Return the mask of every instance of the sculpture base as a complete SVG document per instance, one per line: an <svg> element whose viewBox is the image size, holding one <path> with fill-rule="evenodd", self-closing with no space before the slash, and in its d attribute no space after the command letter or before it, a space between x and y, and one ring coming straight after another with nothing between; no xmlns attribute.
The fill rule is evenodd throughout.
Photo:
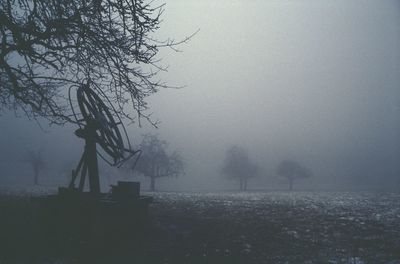
<svg viewBox="0 0 400 264"><path fill-rule="evenodd" d="M148 223L148 208L153 199L148 196L140 196L137 192L131 193L136 188L125 188L128 186L137 186L137 183L119 183L122 189L118 189L118 187L113 187L111 194L102 193L95 195L91 193L81 192L75 189L63 188L59 188L59 193L56 195L49 195L45 197L32 198L36 206L36 219L41 227L43 235L53 246L58 244L60 248L72 250L76 247L81 247L83 243L91 248L104 248L111 245L115 248L126 246L136 246L140 244Z"/></svg>

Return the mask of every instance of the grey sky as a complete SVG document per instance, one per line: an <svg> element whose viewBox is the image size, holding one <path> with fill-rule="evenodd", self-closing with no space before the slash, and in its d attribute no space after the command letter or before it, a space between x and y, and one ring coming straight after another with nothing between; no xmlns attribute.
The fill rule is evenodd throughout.
<svg viewBox="0 0 400 264"><path fill-rule="evenodd" d="M135 138L149 129L169 141L171 149L180 149L185 155L188 166L186 176L173 181L168 185L179 184L181 188L207 188L206 182L211 181L220 188L234 188L232 183L221 181L218 170L221 165L225 149L231 144L243 145L252 157L264 167L266 176L273 178L276 164L282 159L288 157L299 160L314 170L315 182L319 184L335 183L335 179L352 179L356 177L366 177L375 183L383 177L393 178L400 173L395 162L399 160L400 65L400 1L293 0L289 1L199 0L172 0L167 2L160 31L155 35L160 39L172 37L178 40L200 29L199 33L186 45L181 45L182 53L163 50L159 55L163 62L170 65L168 72L159 76L172 85L187 85L185 89L161 91L148 100L155 118L162 120L160 128L157 132L147 126L141 130L134 126L128 127ZM6 124L15 125L15 121L7 120ZM1 145L6 144L2 138Z"/></svg>
<svg viewBox="0 0 400 264"><path fill-rule="evenodd" d="M189 85L186 89L178 91L164 91L154 97L152 101L157 115L163 122L160 132L187 146L190 152L208 153L221 153L226 145L236 143L243 144L262 160L268 157L278 160L283 156L289 155L323 164L332 159L338 159L347 155L354 159L370 159L362 156L393 153L398 136L398 125L400 70L400 3L395 1L171 1L167 3L163 30L179 38L200 28L200 31L180 54L171 54L166 59L171 65L168 75L169 82Z"/></svg>

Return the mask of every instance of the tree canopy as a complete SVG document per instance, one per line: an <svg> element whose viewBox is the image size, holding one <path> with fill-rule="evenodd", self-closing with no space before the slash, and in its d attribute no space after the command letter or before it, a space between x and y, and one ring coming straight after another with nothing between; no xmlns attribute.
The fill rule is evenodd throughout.
<svg viewBox="0 0 400 264"><path fill-rule="evenodd" d="M175 151L168 155L167 149L168 145L165 140L161 140L155 135L150 134L146 134L143 139L139 147L142 152L138 161L134 169L145 176L151 179L150 189L154 191L155 189L155 179L162 177L175 177L184 174L184 163L182 158L179 152Z"/></svg>
<svg viewBox="0 0 400 264"><path fill-rule="evenodd" d="M226 152L225 160L222 169L222 173L230 179L237 180L240 185L240 190L247 190L247 181L258 174L258 166L252 162L251 162L247 152L242 148L236 145L230 147Z"/></svg>
<svg viewBox="0 0 400 264"><path fill-rule="evenodd" d="M291 160L283 160L278 166L277 170L277 174L280 176L285 177L289 182L289 189L292 190L293 188L293 181L297 179L307 178L312 176L312 174L311 170L305 167L304 167L295 161Z"/></svg>
<svg viewBox="0 0 400 264"><path fill-rule="evenodd" d="M168 86L155 78L158 71L163 70L156 55L161 47L172 47L186 41L188 38L176 43L175 40L159 41L150 36L159 28L163 5L154 6L153 1L148 3L142 0L67 0L59 1L37 0L5 0L0 2L0 110L9 109L21 109L30 117L42 116L54 123L61 124L68 122L73 122L67 99L67 89L73 85L80 85L90 82L100 96L107 96L121 114L132 120L143 118L150 119L145 112L147 108L145 98L159 89ZM130 115L126 108L129 104L136 111L136 116Z"/></svg>
<svg viewBox="0 0 400 264"><path fill-rule="evenodd" d="M43 158L41 150L36 151L30 150L23 156L21 160L22 162L26 162L30 164L33 170L34 174L34 184L37 185L39 184L39 175L42 171L46 169L47 165Z"/></svg>

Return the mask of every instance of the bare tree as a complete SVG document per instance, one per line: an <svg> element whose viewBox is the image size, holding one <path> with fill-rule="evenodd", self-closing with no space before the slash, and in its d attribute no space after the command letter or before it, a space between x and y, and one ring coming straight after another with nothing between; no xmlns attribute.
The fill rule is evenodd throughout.
<svg viewBox="0 0 400 264"><path fill-rule="evenodd" d="M125 106L130 105L135 110L138 121L142 117L149 120L149 116L143 112L148 108L144 98L167 85L155 78L157 72L164 69L156 57L160 48L167 47L175 49L176 45L187 41L190 37L177 42L173 40L158 41L150 35L159 28L164 5L154 6L153 1L147 2L143 0L67 0L59 1L37 0L2 0L0 5L0 109L22 109L28 117L46 117L50 122L60 124L73 121L66 96L69 87L90 82L100 96L110 99L117 111L133 121L136 116L130 116Z"/></svg>
<svg viewBox="0 0 400 264"><path fill-rule="evenodd" d="M240 191L247 190L247 181L257 175L259 170L257 165L250 161L249 157L246 151L242 148L238 146L232 146L226 151L226 155L224 164L222 168L222 173L231 179L235 180L239 182Z"/></svg>
<svg viewBox="0 0 400 264"><path fill-rule="evenodd" d="M155 188L156 178L167 177L176 177L184 173L184 163L182 158L179 152L175 151L170 154L167 153L167 149L168 145L166 141L160 140L156 135L146 134L143 139L139 147L141 149L142 153L134 169L145 176L150 178L150 190L154 192Z"/></svg>
<svg viewBox="0 0 400 264"><path fill-rule="evenodd" d="M283 160L279 165L277 169L277 174L280 176L284 177L288 180L289 184L289 190L293 190L293 184L294 180L311 177L312 175L312 171L307 168L302 166L295 161L291 160Z"/></svg>
<svg viewBox="0 0 400 264"><path fill-rule="evenodd" d="M27 152L25 157L23 157L22 161L30 164L33 170L34 174L34 184L37 185L39 184L39 177L41 172L46 169L46 164L42 156L42 151L35 151L31 150Z"/></svg>

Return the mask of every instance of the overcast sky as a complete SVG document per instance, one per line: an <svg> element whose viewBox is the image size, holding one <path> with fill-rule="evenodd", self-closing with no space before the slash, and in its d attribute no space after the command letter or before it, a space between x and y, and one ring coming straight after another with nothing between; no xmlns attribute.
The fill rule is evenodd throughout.
<svg viewBox="0 0 400 264"><path fill-rule="evenodd" d="M178 189L208 189L208 181L217 189L235 187L233 183L222 180L219 171L227 148L234 143L247 149L250 156L264 168L263 179L258 181L267 186L271 183L277 184L275 169L278 162L286 158L295 159L314 170L313 186L327 186L364 179L371 184L386 182L393 183L399 175L400 119L400 1L293 0L289 1L225 0L169 0L166 5L161 28L155 36L160 39L170 37L179 40L201 29L189 42L179 47L184 52L176 53L170 50L162 50L159 55L165 65L170 65L169 70L159 76L171 85L186 85L184 89L162 91L148 99L154 118L161 120L160 129L129 127L134 140L147 131L151 131L170 142L170 148L181 150L187 162L186 176L164 183L167 189L176 184ZM48 133L41 132L34 123L17 120L6 115L1 118L0 144L2 149L12 143L16 152L25 147L33 148L41 145L49 153L61 153L64 143L54 144L61 137L74 154L84 145L72 135L72 128L50 129Z"/></svg>

